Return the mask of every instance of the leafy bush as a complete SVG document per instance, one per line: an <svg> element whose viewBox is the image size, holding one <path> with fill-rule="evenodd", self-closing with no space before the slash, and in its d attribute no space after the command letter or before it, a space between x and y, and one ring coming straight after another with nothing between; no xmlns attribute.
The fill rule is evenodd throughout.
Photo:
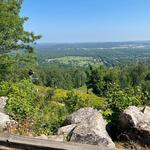
<svg viewBox="0 0 150 150"><path fill-rule="evenodd" d="M77 95L73 92L69 92L71 93L68 93L67 98L64 99L64 101L66 108L69 113L71 113L81 108L88 106L88 103L85 99L83 100Z"/></svg>
<svg viewBox="0 0 150 150"><path fill-rule="evenodd" d="M150 80L148 80L142 83L143 99L143 104L146 105L150 106Z"/></svg>
<svg viewBox="0 0 150 150"><path fill-rule="evenodd" d="M109 93L107 97L107 100L110 108L112 109L116 109L121 112L122 111L129 106L133 105L138 106L138 105L142 105L143 101L142 100L142 93L140 87L132 88L127 88L123 90L116 86L113 91L114 92Z"/></svg>
<svg viewBox="0 0 150 150"><path fill-rule="evenodd" d="M7 104L6 107L7 112L12 116L19 121L21 121L27 118L28 118L32 117L36 109L35 107L36 93L36 89L35 89L33 84L28 80L22 80L22 81L15 83L11 85L9 90L8 93L8 97L9 99Z"/></svg>
<svg viewBox="0 0 150 150"><path fill-rule="evenodd" d="M143 94L140 87L136 86L138 87L133 88L129 87L131 88L122 89L117 85L114 84L114 88L108 93L107 97L108 107L112 112L112 114L107 117L107 120L113 124L117 124L120 113L129 106L138 106L143 105Z"/></svg>
<svg viewBox="0 0 150 150"><path fill-rule="evenodd" d="M85 100L87 104L88 107L92 107L99 110L105 110L107 105L106 100L106 98L96 96L95 94L89 93L90 94L85 93L81 92L83 93L79 92L75 94L77 94L81 99L81 100Z"/></svg>
<svg viewBox="0 0 150 150"><path fill-rule="evenodd" d="M41 109L38 111L36 120L35 121L34 132L37 134L52 134L54 130L55 131L58 127L60 127L65 118L67 114L67 112L64 105L63 105L59 103L54 101L50 101L48 104L49 105L46 105Z"/></svg>
<svg viewBox="0 0 150 150"><path fill-rule="evenodd" d="M0 96L7 96L10 89L11 83L7 82L1 82L0 85Z"/></svg>
<svg viewBox="0 0 150 150"><path fill-rule="evenodd" d="M19 124L18 129L21 134L23 134L27 131L25 128L25 123L30 129L32 133L39 134L43 133L46 134L51 134L56 128L60 126L65 117L66 117L67 113L65 106L57 101L53 101L52 97L53 95L53 89L41 87L38 87L32 84L30 80L22 80L22 81L15 83L11 84L11 85L7 83L1 83L1 94L6 93L9 98L8 102L6 106L6 110L14 119L18 121Z"/></svg>

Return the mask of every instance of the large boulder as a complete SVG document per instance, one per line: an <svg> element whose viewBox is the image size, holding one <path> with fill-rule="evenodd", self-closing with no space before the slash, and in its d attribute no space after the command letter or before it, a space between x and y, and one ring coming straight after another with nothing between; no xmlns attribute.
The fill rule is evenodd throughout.
<svg viewBox="0 0 150 150"><path fill-rule="evenodd" d="M75 112L66 118L65 123L66 127L63 127L63 129L69 129L70 132L68 134L68 130L66 130L69 137L68 138L69 141L74 142L85 144L100 145L102 145L108 148L112 148L115 149L115 145L109 136L106 130L106 126L107 124L105 120L103 118L100 112L92 108L83 108ZM60 131L59 129L58 131ZM69 125L71 126L68 126Z"/></svg>
<svg viewBox="0 0 150 150"><path fill-rule="evenodd" d="M146 144L150 145L150 107L139 107L131 106L124 110L125 111L121 114L120 119L120 126L122 130L126 131L126 134L129 135L131 136L129 137L134 137L138 139L138 140L144 144Z"/></svg>

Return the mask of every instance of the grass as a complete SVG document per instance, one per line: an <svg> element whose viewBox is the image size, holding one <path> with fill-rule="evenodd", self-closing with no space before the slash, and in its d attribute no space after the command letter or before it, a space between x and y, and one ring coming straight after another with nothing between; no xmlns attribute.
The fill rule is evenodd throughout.
<svg viewBox="0 0 150 150"><path fill-rule="evenodd" d="M76 56L64 56L66 57L62 57L50 59L46 60L50 63L55 63L67 65L78 66L87 66L89 64L98 64L102 63L98 61L92 57L88 57Z"/></svg>

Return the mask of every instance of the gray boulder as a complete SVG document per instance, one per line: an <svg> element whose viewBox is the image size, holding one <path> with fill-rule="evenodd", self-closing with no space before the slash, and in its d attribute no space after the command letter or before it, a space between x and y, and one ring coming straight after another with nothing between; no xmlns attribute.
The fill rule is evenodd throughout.
<svg viewBox="0 0 150 150"><path fill-rule="evenodd" d="M3 128L7 126L7 124L11 123L11 121L9 117L9 116L4 113L1 113L0 111L0 127Z"/></svg>
<svg viewBox="0 0 150 150"><path fill-rule="evenodd" d="M72 129L70 131L72 132L68 133L69 138L69 141L74 142L85 144L98 145L102 145L108 148L112 148L115 149L115 145L109 136L106 130L106 126L107 124L100 113L96 110L92 108L83 108L75 112L68 117L67 117L65 121L65 125L73 124L74 125Z"/></svg>
<svg viewBox="0 0 150 150"><path fill-rule="evenodd" d="M5 112L5 108L8 98L9 97L3 96L1 97L0 98L0 128L3 129L7 126L8 127L9 126L10 127L17 124L17 122L11 119L10 120L9 114L8 116Z"/></svg>
<svg viewBox="0 0 150 150"><path fill-rule="evenodd" d="M75 112L66 118L65 123L67 125L71 124L75 124L80 123L91 116L97 114L98 113L99 114L97 110L89 107L90 108L83 108Z"/></svg>
<svg viewBox="0 0 150 150"><path fill-rule="evenodd" d="M5 96L1 96L3 97L0 97L0 112L4 112L4 109L8 99L9 98Z"/></svg>
<svg viewBox="0 0 150 150"><path fill-rule="evenodd" d="M137 138L138 140L144 144L146 144L150 145L150 107L139 107L131 106L124 110L125 111L121 114L120 119L120 125L121 129L126 131L126 133L133 137ZM133 132L132 133L131 135L131 128Z"/></svg>
<svg viewBox="0 0 150 150"><path fill-rule="evenodd" d="M133 106L129 106L128 108L124 110L125 111L121 114L120 118L120 122L121 128L125 129L133 127L136 127L134 128L138 127L139 124L144 123L149 123L150 121L150 107L138 107L140 108Z"/></svg>

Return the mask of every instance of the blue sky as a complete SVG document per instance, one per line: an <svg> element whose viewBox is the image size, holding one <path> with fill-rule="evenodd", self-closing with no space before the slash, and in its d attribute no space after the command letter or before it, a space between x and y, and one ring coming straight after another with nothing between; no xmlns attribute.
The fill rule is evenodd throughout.
<svg viewBox="0 0 150 150"><path fill-rule="evenodd" d="M54 42L59 43L59 42L63 43L70 42L92 42L123 41L146 40L150 40L150 0L24 0L24 1L21 13L22 16L27 16L31 19L25 24L25 29L32 31L43 36L40 42L49 42L53 43Z"/></svg>

